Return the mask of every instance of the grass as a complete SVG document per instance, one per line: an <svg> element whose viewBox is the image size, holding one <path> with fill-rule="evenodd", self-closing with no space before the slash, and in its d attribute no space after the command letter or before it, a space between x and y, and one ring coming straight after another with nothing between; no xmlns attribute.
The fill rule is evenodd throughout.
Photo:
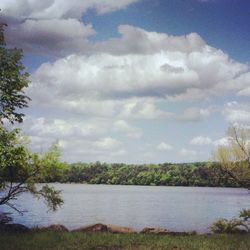
<svg viewBox="0 0 250 250"><path fill-rule="evenodd" d="M48 232L14 233L0 233L0 249L3 250L78 250L82 249L95 250L118 250L122 249L139 250L155 250L159 249L180 250L250 250L250 234L239 235L233 234L235 235L204 235L182 236L161 236L153 235L131 234L92 233L72 232L60 232L50 231Z"/></svg>

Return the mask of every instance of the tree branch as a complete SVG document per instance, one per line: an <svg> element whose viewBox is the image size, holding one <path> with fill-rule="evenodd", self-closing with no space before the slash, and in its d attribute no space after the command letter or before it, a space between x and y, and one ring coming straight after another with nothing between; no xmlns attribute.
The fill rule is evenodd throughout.
<svg viewBox="0 0 250 250"><path fill-rule="evenodd" d="M7 202L4 204L8 206L20 214L21 214L22 216L25 211L22 211L18 209L12 204L8 202Z"/></svg>
<svg viewBox="0 0 250 250"><path fill-rule="evenodd" d="M236 129L236 127L233 127L234 137L235 135L235 140L237 144L240 148L243 153L245 154L247 163L248 163L248 167L250 168L250 156L242 144L240 143Z"/></svg>
<svg viewBox="0 0 250 250"><path fill-rule="evenodd" d="M246 189L250 192L250 186L246 184L230 171L228 168L224 167L221 165L222 170L225 172L232 178L242 187Z"/></svg>

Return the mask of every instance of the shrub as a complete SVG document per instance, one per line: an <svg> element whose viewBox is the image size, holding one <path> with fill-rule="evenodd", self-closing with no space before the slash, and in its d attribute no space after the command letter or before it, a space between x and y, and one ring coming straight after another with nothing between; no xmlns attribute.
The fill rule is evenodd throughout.
<svg viewBox="0 0 250 250"><path fill-rule="evenodd" d="M229 220L225 219L219 219L212 224L210 228L210 230L214 233L237 233L250 232L249 223L248 219L250 218L250 209L244 209L240 211L240 216L239 214L240 219L233 219Z"/></svg>

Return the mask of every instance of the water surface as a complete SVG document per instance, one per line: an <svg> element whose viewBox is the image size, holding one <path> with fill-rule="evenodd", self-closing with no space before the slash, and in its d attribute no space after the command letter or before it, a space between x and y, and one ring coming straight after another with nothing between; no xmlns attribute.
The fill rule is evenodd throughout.
<svg viewBox="0 0 250 250"><path fill-rule="evenodd" d="M15 222L24 224L28 226L45 226L51 224L58 223L63 224L70 229L93 223L102 223L119 225L131 227L140 230L145 227L161 227L176 231L188 231L195 230L199 232L208 232L208 228L217 218L231 218L237 216L242 208L250 208L250 195L245 189L227 188L187 187L169 187L137 186L126 186L71 184L52 184L58 189L63 190L64 205L56 212L48 212L46 207L41 200L37 201L31 195L27 194L22 195L18 200L16 204L21 208L28 211L22 216L15 213L13 214ZM3 211L8 211L8 208L0 208Z"/></svg>

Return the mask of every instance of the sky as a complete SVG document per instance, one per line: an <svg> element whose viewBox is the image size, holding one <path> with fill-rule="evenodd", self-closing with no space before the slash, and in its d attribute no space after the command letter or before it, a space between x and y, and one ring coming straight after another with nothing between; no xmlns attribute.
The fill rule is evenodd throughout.
<svg viewBox="0 0 250 250"><path fill-rule="evenodd" d="M115 162L138 163L186 162L211 160L212 151L219 145L227 143L226 130L231 125L250 126L250 1L246 0L60 0L0 0L0 21L8 24L5 33L7 44L23 49L24 57L23 62L30 74L31 82L25 93L33 99L25 111L26 116L21 128L31 138L31 148L38 152L45 152L52 143L58 141L63 160L71 162Z"/></svg>

